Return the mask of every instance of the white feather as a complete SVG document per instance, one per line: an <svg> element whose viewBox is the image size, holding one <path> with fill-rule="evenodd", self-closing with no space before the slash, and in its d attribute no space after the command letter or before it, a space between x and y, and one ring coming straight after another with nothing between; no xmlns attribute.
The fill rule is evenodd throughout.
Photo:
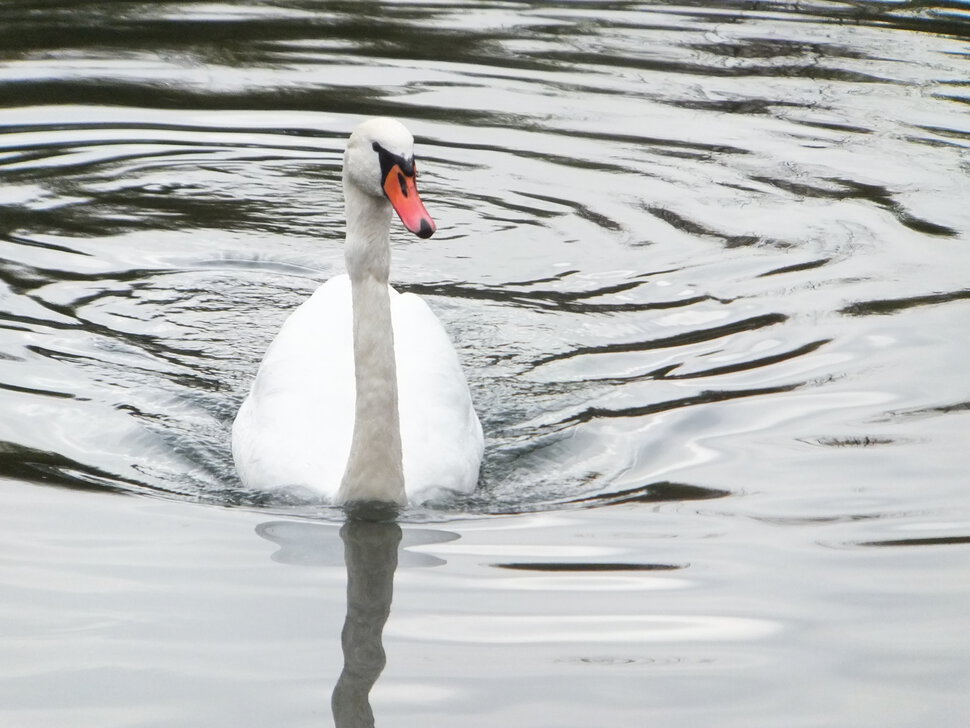
<svg viewBox="0 0 970 728"><path fill-rule="evenodd" d="M253 385L236 418L233 428L233 453L240 479L249 487L266 491L299 485L334 499L347 465L353 428L356 386L354 373L350 279L342 274L326 282L288 318L265 355ZM460 363L443 327L424 301L413 294L401 294L389 287L394 334L405 489L410 500L432 497L441 489L468 493L476 487L483 447L483 436Z"/></svg>

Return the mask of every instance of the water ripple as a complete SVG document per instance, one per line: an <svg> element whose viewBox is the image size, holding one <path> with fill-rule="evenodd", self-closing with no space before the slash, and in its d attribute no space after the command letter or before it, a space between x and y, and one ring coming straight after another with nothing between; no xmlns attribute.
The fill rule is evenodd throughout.
<svg viewBox="0 0 970 728"><path fill-rule="evenodd" d="M598 346L581 347L574 350L546 356L532 362L532 366L537 367L552 362L582 356L597 354L635 352L689 345L713 340L746 331L752 331L782 323L787 320L787 316L780 314L767 314L706 329L701 329L678 335L645 341L617 343Z"/></svg>
<svg viewBox="0 0 970 728"><path fill-rule="evenodd" d="M967 298L963 243L967 236L963 76L965 21L958 8L731 2L716 5L479 3L470 8L424 2L145 6L137 17L90 5L48 4L40 17L22 3L0 8L0 394L9 417L0 434L8 445L0 472L38 480L329 516L324 504L301 496L248 493L235 478L227 447L229 425L262 353L287 312L342 265L339 169L343 139L362 114L393 114L405 118L418 136L424 193L441 229L433 241L395 240L395 285L426 297L454 338L489 437L481 490L467 501L440 504L440 513L503 513L711 499L741 492L750 468L730 465L741 453L767 464L810 442L885 442L887 450L933 441L935 436L889 430L962 413L964 376L941 362L923 381L914 362L927 345L953 354L962 334L954 314ZM815 447L835 458L872 448ZM100 436L77 423L112 422ZM416 507L413 518L438 518ZM34 426L39 415L58 426Z"/></svg>

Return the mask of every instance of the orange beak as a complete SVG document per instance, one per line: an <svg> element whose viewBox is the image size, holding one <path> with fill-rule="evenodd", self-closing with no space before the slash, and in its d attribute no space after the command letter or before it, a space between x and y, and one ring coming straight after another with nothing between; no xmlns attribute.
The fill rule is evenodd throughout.
<svg viewBox="0 0 970 728"><path fill-rule="evenodd" d="M385 177L383 187L385 194L404 225L409 231L422 238L429 238L436 230L436 226L426 209L418 194L415 175L406 175L396 163L391 168Z"/></svg>

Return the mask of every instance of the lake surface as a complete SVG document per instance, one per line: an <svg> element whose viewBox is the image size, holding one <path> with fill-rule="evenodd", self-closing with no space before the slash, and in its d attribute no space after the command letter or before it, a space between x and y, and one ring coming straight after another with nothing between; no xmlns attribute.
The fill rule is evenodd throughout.
<svg viewBox="0 0 970 728"><path fill-rule="evenodd" d="M0 725L16 728L146 726L741 726L965 727L970 715L970 13L965 3L775 2L32 2L0 4ZM247 491L233 474L228 430L263 352L288 312L343 266L340 164L345 137L364 116L400 117L416 135L423 196L440 229L430 241L394 231L393 284L425 296L455 340L487 435L481 485L472 498L414 506L395 524L348 524L325 502Z"/></svg>

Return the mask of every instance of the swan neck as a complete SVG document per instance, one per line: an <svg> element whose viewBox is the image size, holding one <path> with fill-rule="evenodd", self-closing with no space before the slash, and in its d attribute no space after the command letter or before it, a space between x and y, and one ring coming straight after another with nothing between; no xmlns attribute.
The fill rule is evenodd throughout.
<svg viewBox="0 0 970 728"><path fill-rule="evenodd" d="M375 203L374 199L350 187L346 195L348 216L346 260L351 282L353 321L353 342L355 377L355 417L349 459L336 499L341 504L363 501L385 501L403 505L406 501L398 404L397 378L388 281L390 211Z"/></svg>
<svg viewBox="0 0 970 728"><path fill-rule="evenodd" d="M373 278L386 284L389 280L390 262L390 252L389 237L391 222L391 207L386 198L370 196L344 175L344 192L346 216L346 226L345 261L348 273L352 281Z"/></svg>

